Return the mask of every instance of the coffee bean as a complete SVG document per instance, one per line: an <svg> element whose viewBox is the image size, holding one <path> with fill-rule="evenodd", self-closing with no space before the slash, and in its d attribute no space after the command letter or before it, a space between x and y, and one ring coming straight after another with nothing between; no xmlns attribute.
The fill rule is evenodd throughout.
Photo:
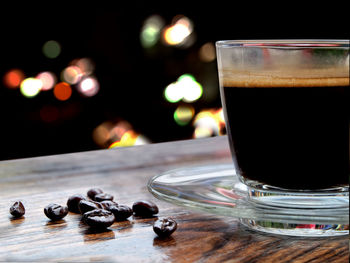
<svg viewBox="0 0 350 263"><path fill-rule="evenodd" d="M17 201L10 207L10 209L9 210L12 216L16 218L22 217L25 213L25 209L22 203L23 202Z"/></svg>
<svg viewBox="0 0 350 263"><path fill-rule="evenodd" d="M85 213L82 218L85 223L91 227L96 228L106 228L112 225L115 219L115 217L112 212L106 210L100 209L96 209Z"/></svg>
<svg viewBox="0 0 350 263"><path fill-rule="evenodd" d="M62 206L57 204L50 204L44 208L44 212L47 217L53 221L59 220L65 217L68 213L68 209L66 206Z"/></svg>
<svg viewBox="0 0 350 263"><path fill-rule="evenodd" d="M95 200L95 196L98 194L100 194L104 192L99 188L93 188L89 190L88 190L87 194L89 198L92 198L90 199Z"/></svg>
<svg viewBox="0 0 350 263"><path fill-rule="evenodd" d="M102 207L102 209L109 210L110 210L110 207L115 206L116 206L119 204L115 202L110 200L106 200L104 201L103 201L99 203Z"/></svg>
<svg viewBox="0 0 350 263"><path fill-rule="evenodd" d="M97 202L93 201L85 200L81 200L79 203L79 210L81 214L83 214L89 211L96 210L94 209L99 209L103 208L101 204Z"/></svg>
<svg viewBox="0 0 350 263"><path fill-rule="evenodd" d="M75 194L75 195L70 196L68 200L67 201L68 210L71 212L78 213L80 213L79 207L79 203L81 200L85 200L87 199L83 196L79 194Z"/></svg>
<svg viewBox="0 0 350 263"><path fill-rule="evenodd" d="M177 222L171 218L161 218L163 219L158 219L158 220L154 222L153 227L154 232L160 237L167 237L171 235L177 228Z"/></svg>
<svg viewBox="0 0 350 263"><path fill-rule="evenodd" d="M132 215L133 212L131 208L125 205L118 205L114 206L111 206L109 210L114 214L116 222L117 221L123 221L125 220Z"/></svg>
<svg viewBox="0 0 350 263"><path fill-rule="evenodd" d="M151 217L159 212L157 205L151 201L138 201L133 204L132 209L136 216L145 217Z"/></svg>
<svg viewBox="0 0 350 263"><path fill-rule="evenodd" d="M114 197L111 195L106 193L103 193L95 195L95 201L100 202L108 200L112 201Z"/></svg>

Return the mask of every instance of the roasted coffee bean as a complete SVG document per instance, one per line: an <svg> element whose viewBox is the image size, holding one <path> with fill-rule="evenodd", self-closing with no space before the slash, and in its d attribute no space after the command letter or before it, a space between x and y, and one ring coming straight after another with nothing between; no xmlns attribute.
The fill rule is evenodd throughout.
<svg viewBox="0 0 350 263"><path fill-rule="evenodd" d="M106 193L103 193L95 195L95 199L94 200L98 202L100 202L108 200L112 201L114 197L111 195Z"/></svg>
<svg viewBox="0 0 350 263"><path fill-rule="evenodd" d="M9 210L12 216L16 218L22 217L25 213L25 209L22 203L23 202L17 201L10 207L10 209Z"/></svg>
<svg viewBox="0 0 350 263"><path fill-rule="evenodd" d="M96 209L85 213L82 218L85 223L91 227L96 228L106 228L112 225L115 219L115 217L112 212L102 209Z"/></svg>
<svg viewBox="0 0 350 263"><path fill-rule="evenodd" d="M110 207L115 206L116 206L119 204L115 202L110 200L106 200L104 201L103 201L99 203L102 207L102 209L109 210L110 210Z"/></svg>
<svg viewBox="0 0 350 263"><path fill-rule="evenodd" d="M90 199L95 200L95 196L98 194L100 194L104 192L99 188L93 188L89 190L88 190L87 194L89 198L92 198Z"/></svg>
<svg viewBox="0 0 350 263"><path fill-rule="evenodd" d="M158 219L158 220L154 222L153 227L154 232L160 237L167 237L171 235L177 228L177 222L171 218L161 218L163 219Z"/></svg>
<svg viewBox="0 0 350 263"><path fill-rule="evenodd" d="M112 206L108 209L114 214L116 222L117 221L123 221L125 220L132 215L133 212L131 208L125 205L115 205L117 206Z"/></svg>
<svg viewBox="0 0 350 263"><path fill-rule="evenodd" d="M89 211L96 210L94 209L99 209L103 208L101 204L97 202L93 201L85 200L81 200L79 203L79 209L81 214L83 214Z"/></svg>
<svg viewBox="0 0 350 263"><path fill-rule="evenodd" d="M159 212L157 205L151 201L147 201L143 200L145 201L137 201L133 203L132 209L134 213L136 216L145 217L151 217Z"/></svg>
<svg viewBox="0 0 350 263"><path fill-rule="evenodd" d="M57 204L50 204L44 208L44 212L46 216L50 219L54 221L59 220L65 217L68 213L68 207L59 205Z"/></svg>
<svg viewBox="0 0 350 263"><path fill-rule="evenodd" d="M70 212L79 213L80 213L79 206L79 202L82 200L86 200L86 199L83 195L77 194L70 196L67 202L68 209Z"/></svg>

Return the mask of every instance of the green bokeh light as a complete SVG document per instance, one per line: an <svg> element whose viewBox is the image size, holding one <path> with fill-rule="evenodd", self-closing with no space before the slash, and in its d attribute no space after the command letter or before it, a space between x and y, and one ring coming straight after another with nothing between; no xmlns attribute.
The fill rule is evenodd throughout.
<svg viewBox="0 0 350 263"><path fill-rule="evenodd" d="M45 42L42 48L42 51L44 55L48 58L53 59L59 56L61 52L61 47L59 43L57 41L53 40L48 40L50 41Z"/></svg>

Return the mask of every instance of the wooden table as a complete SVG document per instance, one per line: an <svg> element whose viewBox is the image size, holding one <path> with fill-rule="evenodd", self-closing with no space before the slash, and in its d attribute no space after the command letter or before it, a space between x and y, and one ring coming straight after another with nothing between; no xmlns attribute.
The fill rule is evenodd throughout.
<svg viewBox="0 0 350 263"><path fill-rule="evenodd" d="M187 166L231 162L226 136L212 138L182 141L114 149L5 161L0 162L0 262L22 261L99 262L241 262L349 262L349 246L348 237L317 239L306 239L265 235L245 229L236 219L195 212L156 199L147 191L146 184L151 177L166 170ZM90 187L100 187L106 192L113 194L117 202L131 206L134 201L141 199L153 200L158 204L160 211L159 216L172 216L178 223L178 230L169 238L163 240L158 238L151 228L155 218L147 219L131 218L127 221L113 224L107 232L97 233L91 230L80 221L81 215L70 213L60 222L50 222L43 213L43 208L50 203L66 204L67 199L70 195L78 193L85 194ZM15 200L21 200L26 208L25 218L13 219L9 213L9 208Z"/></svg>

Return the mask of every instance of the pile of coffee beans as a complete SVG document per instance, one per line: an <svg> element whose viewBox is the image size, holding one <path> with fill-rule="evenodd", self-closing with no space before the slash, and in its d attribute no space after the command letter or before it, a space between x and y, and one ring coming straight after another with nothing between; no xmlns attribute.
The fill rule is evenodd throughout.
<svg viewBox="0 0 350 263"><path fill-rule="evenodd" d="M93 188L87 191L87 196L76 194L69 197L67 201L67 206L51 203L44 208L44 214L52 221L57 221L63 219L69 212L81 214L82 216L81 221L92 228L105 229L112 225L116 221L118 222L128 220L126 219L133 215L137 218L151 218L158 214L159 210L157 206L154 202L146 200L139 200L133 203L132 208L126 205L120 204L114 201L114 196L105 192L98 188ZM160 237L168 237L177 229L177 225L176 221L170 218L162 218L156 220L153 225L154 232ZM11 215L15 218L21 218L25 213L25 209L21 201L16 201L10 208Z"/></svg>

